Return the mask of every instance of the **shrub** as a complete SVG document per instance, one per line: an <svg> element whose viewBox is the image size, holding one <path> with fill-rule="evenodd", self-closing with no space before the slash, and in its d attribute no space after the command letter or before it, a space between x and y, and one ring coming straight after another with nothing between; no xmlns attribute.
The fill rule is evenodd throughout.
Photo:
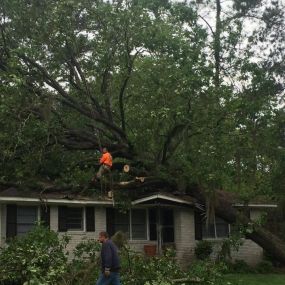
<svg viewBox="0 0 285 285"><path fill-rule="evenodd" d="M93 239L85 239L76 246L74 252L73 251L74 256L74 260L77 260L82 261L84 260L88 261L95 262L99 255L100 249L101 251L101 245L97 240Z"/></svg>
<svg viewBox="0 0 285 285"><path fill-rule="evenodd" d="M42 226L38 225L29 233L22 237L18 237L10 241L9 245L6 247L1 249L0 258L0 282L9 284L9 282L14 283L24 284L25 282L29 282L29 284L55 284L60 280L62 275L67 270L67 258L64 250L69 240L66 236L60 239L56 233Z"/></svg>
<svg viewBox="0 0 285 285"><path fill-rule="evenodd" d="M236 260L232 263L230 263L228 264L229 270L230 272L235 273L252 273L253 271L253 269L243 260Z"/></svg>
<svg viewBox="0 0 285 285"><path fill-rule="evenodd" d="M274 269L272 262L267 260L262 260L264 261L259 262L256 267L256 272L261 273L271 273L275 270Z"/></svg>
<svg viewBox="0 0 285 285"><path fill-rule="evenodd" d="M126 245L127 247L128 242L126 234L121 231L119 231L115 233L112 237L113 238L111 238L114 243L118 248L119 249L121 249L125 247Z"/></svg>
<svg viewBox="0 0 285 285"><path fill-rule="evenodd" d="M100 267L99 260L101 245L97 240L93 239L85 239L77 245L73 253L74 257L71 263L68 264L68 268L66 274L63 275L64 284L72 284L81 285L90 284L94 284L99 274Z"/></svg>
<svg viewBox="0 0 285 285"><path fill-rule="evenodd" d="M210 260L198 260L192 264L188 273L191 278L196 279L197 279L201 282L198 284L210 284L214 285L221 284L225 284L223 278L224 273L227 271L227 266L222 262L214 262Z"/></svg>
<svg viewBox="0 0 285 285"><path fill-rule="evenodd" d="M165 251L164 255L157 257L147 257L142 254L134 252L128 249L128 253L126 249L121 251L121 266L122 264L121 274L122 284L127 285L133 285L156 284L167 284L173 279L187 276L181 270L174 257L175 255L175 251L169 249Z"/></svg>
<svg viewBox="0 0 285 285"><path fill-rule="evenodd" d="M222 243L221 248L217 255L217 260L220 261L224 262L228 262L232 259L231 252L232 254L232 250L238 251L240 247L243 243L243 241L241 238L242 236L238 233L234 233L228 238L224 239Z"/></svg>
<svg viewBox="0 0 285 285"><path fill-rule="evenodd" d="M196 255L197 259L202 260L208 259L213 251L213 247L212 243L206 240L203 240L198 242L195 248L195 257Z"/></svg>

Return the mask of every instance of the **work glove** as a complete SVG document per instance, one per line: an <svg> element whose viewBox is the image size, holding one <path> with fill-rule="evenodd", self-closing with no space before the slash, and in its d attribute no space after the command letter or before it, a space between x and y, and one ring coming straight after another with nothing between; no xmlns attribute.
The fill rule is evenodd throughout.
<svg viewBox="0 0 285 285"><path fill-rule="evenodd" d="M111 273L109 269L105 269L104 274L104 275L107 279L109 277Z"/></svg>

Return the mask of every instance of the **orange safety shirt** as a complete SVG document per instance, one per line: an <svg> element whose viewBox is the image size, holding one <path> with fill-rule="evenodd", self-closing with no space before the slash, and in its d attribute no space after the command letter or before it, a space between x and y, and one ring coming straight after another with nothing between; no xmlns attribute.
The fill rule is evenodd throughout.
<svg viewBox="0 0 285 285"><path fill-rule="evenodd" d="M110 153L108 152L107 152L103 154L100 160L100 164L104 164L110 167L112 166L112 157Z"/></svg>

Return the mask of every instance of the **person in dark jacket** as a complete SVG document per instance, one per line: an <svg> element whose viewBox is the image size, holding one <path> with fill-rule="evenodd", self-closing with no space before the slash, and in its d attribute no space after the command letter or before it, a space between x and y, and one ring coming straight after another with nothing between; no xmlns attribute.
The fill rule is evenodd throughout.
<svg viewBox="0 0 285 285"><path fill-rule="evenodd" d="M118 254L118 250L114 243L109 239L109 236L107 232L100 232L99 235L99 240L102 244L101 255L101 272L96 284L97 285L121 285L120 280L119 271L120 267L120 263Z"/></svg>

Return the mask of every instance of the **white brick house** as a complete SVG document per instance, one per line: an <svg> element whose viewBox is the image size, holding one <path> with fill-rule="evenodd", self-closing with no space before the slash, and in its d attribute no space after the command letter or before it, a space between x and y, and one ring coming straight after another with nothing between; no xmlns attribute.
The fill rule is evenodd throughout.
<svg viewBox="0 0 285 285"><path fill-rule="evenodd" d="M53 230L62 234L68 234L71 238L68 248L70 253L83 238L97 238L100 231L108 231L111 235L120 230L125 232L129 238L129 242L134 250L143 251L144 245L156 245L159 253L165 245L175 246L177 259L182 263L187 264L193 260L195 245L199 239L210 239L218 247L223 239L229 236L230 225L217 217L215 224L208 228L204 226L203 221L198 221L194 200L188 196L175 196L168 194L155 194L133 201L131 210L123 213L114 208L112 200L94 198L81 195L56 193L40 194L36 192L21 192L13 188L0 191L0 247L5 245L7 239L18 235L22 235L33 227L36 221L41 220ZM259 246L250 240L245 240L238 252L233 252L233 258L243 259L250 264L254 265L262 259L263 251ZM251 218L254 219L260 215L262 209L269 207L276 207L276 205L263 204L263 205L253 204L249 206Z"/></svg>

